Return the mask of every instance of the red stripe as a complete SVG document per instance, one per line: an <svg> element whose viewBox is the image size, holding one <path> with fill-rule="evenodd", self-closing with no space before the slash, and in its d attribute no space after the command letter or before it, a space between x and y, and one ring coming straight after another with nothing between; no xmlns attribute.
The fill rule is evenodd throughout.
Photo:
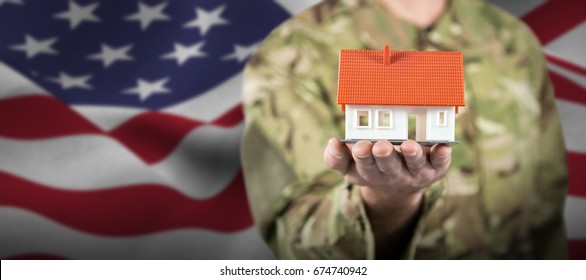
<svg viewBox="0 0 586 280"><path fill-rule="evenodd" d="M571 29L586 20L586 11L583 6L583 2L579 1L563 0L557 0L555 1L549 1L541 5L524 16L522 18L533 30L543 45L545 45Z"/></svg>
<svg viewBox="0 0 586 280"><path fill-rule="evenodd" d="M70 134L95 133L101 133L100 129L82 117L62 102L51 96L33 95L28 95L5 99L0 102L0 135L6 137L22 139L40 138L53 137Z"/></svg>
<svg viewBox="0 0 586 280"><path fill-rule="evenodd" d="M568 245L569 257L570 259L579 260L586 260L586 240L568 240Z"/></svg>
<svg viewBox="0 0 586 280"><path fill-rule="evenodd" d="M6 259L11 260L66 260L67 258L60 256L52 254L36 253L29 253L31 254L16 255L7 257Z"/></svg>
<svg viewBox="0 0 586 280"><path fill-rule="evenodd" d="M149 164L155 163L165 158L189 132L205 123L176 115L162 112L147 112L138 115L129 120L108 133L122 143ZM243 118L242 106L239 104L211 123L211 124L224 127L231 127L237 125L242 122Z"/></svg>
<svg viewBox="0 0 586 280"><path fill-rule="evenodd" d="M548 61L559 66L580 74L586 76L586 68L583 67L576 64L574 64L550 54L545 55Z"/></svg>
<svg viewBox="0 0 586 280"><path fill-rule="evenodd" d="M108 133L110 135L117 139L136 154L144 161L149 164L155 163L163 159L170 153L171 153L180 142L189 132L205 123L176 115L162 112L148 112L137 115ZM237 125L242 122L243 117L242 106L239 104L211 123L211 124L224 127L231 127Z"/></svg>
<svg viewBox="0 0 586 280"><path fill-rule="evenodd" d="M228 111L222 116L212 122L212 123L216 125L225 127L229 127L237 125L243 121L244 119L244 115L243 111L242 106L243 105L239 104L234 107Z"/></svg>
<svg viewBox="0 0 586 280"><path fill-rule="evenodd" d="M108 134L117 139L146 162L150 164L157 162L163 159L172 151L188 132L203 124L200 122L177 116L158 112L147 112L136 116L108 133Z"/></svg>
<svg viewBox="0 0 586 280"><path fill-rule="evenodd" d="M578 196L586 198L586 154L577 153L568 151L567 154L568 167L569 177L568 195Z"/></svg>
<svg viewBox="0 0 586 280"><path fill-rule="evenodd" d="M34 183L0 171L0 205L14 206L32 211L73 228L90 233L111 236L124 236L139 235L173 229L200 228L223 232L231 232L246 229L254 224L250 213L243 182L241 170L229 185L219 194L211 198L203 200L191 199L174 190L162 185L150 184L135 185L103 190L80 191L62 190Z"/></svg>
<svg viewBox="0 0 586 280"><path fill-rule="evenodd" d="M19 139L36 139L69 135L93 133L115 138L147 163L155 163L167 157L190 131L206 123L163 112L146 112L135 116L111 131L106 133L65 104L51 96L30 95L0 100L0 136ZM242 122L243 116L241 105L239 104L209 124L225 127L232 127Z"/></svg>
<svg viewBox="0 0 586 280"><path fill-rule="evenodd" d="M586 89L577 84L572 81L553 71L549 71L549 75L552 82L554 86L556 98L558 98L586 105Z"/></svg>

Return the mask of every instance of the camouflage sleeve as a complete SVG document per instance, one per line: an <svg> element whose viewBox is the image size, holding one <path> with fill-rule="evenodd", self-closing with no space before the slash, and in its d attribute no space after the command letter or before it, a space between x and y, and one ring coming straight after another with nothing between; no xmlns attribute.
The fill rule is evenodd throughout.
<svg viewBox="0 0 586 280"><path fill-rule="evenodd" d="M307 63L300 49L274 46L270 39L265 42L256 56L252 58L245 71L244 102L246 117L246 127L242 145L242 159L248 195L254 217L262 235L278 258L287 259L370 259L374 257L374 247L372 233L357 189L343 182L342 176L327 169L323 163L323 150L330 137L340 137L337 111L331 106L320 75L312 76L316 73L327 73L333 70L315 71L296 71L300 64Z"/></svg>
<svg viewBox="0 0 586 280"><path fill-rule="evenodd" d="M566 152L561 125L555 102L554 89L547 73L547 68L541 45L536 37L526 25L522 24L521 29L522 33L517 40L525 40L527 46L527 55L535 59L535 66L530 77L537 94L537 99L540 105L538 149L537 168L536 175L533 183L535 187L530 201L531 221L531 236L534 250L534 258L539 259L567 259L567 249L563 213L564 204L568 182Z"/></svg>
<svg viewBox="0 0 586 280"><path fill-rule="evenodd" d="M531 208L534 218L531 222L533 243L536 249L535 256L540 259L567 259L566 239L563 218L563 209L568 182L565 144L564 144L559 116L556 107L553 87L547 74L547 70L543 61L543 71L539 98L541 104L540 143L537 177L535 179L536 186L535 190L536 198Z"/></svg>

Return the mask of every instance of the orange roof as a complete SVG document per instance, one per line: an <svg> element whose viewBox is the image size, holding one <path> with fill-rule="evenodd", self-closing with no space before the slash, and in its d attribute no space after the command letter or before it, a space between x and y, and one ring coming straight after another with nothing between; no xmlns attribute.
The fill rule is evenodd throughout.
<svg viewBox="0 0 586 280"><path fill-rule="evenodd" d="M385 45L385 50L341 50L340 55L338 90L338 104L342 104L342 110L345 104L381 105L447 106L465 106L462 56L462 52L416 51L391 51L389 47Z"/></svg>

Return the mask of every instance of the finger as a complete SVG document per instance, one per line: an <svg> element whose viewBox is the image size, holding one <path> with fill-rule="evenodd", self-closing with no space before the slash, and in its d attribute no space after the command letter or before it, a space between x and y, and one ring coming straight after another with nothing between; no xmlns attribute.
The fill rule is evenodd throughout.
<svg viewBox="0 0 586 280"><path fill-rule="evenodd" d="M402 162L400 157L396 151L394 147L390 142L381 140L375 143L372 149L372 153L378 168L383 174L394 176L402 172L403 168Z"/></svg>
<svg viewBox="0 0 586 280"><path fill-rule="evenodd" d="M331 138L328 142L328 144L324 152L324 162L328 167L337 171L342 174L346 174L351 163L351 156L347 147L343 144L336 138Z"/></svg>
<svg viewBox="0 0 586 280"><path fill-rule="evenodd" d="M422 148L418 143L412 140L407 140L401 144L400 148L407 168L412 175L417 175L425 166L427 160Z"/></svg>
<svg viewBox="0 0 586 280"><path fill-rule="evenodd" d="M350 184L364 186L369 185L369 181L368 183L358 172L355 166L351 166L345 176L345 180Z"/></svg>
<svg viewBox="0 0 586 280"><path fill-rule="evenodd" d="M437 170L445 170L449 166L451 159L451 154L452 150L451 146L443 144L436 144L431 148L430 155L430 162L433 168Z"/></svg>
<svg viewBox="0 0 586 280"><path fill-rule="evenodd" d="M345 144L347 148L351 151L353 147L355 142L347 142L343 143Z"/></svg>
<svg viewBox="0 0 586 280"><path fill-rule="evenodd" d="M372 148L373 144L369 141L365 140L357 141L352 148L352 156L355 162L357 170L361 173L361 170L368 171L372 170L373 167L376 167L375 161L372 155Z"/></svg>

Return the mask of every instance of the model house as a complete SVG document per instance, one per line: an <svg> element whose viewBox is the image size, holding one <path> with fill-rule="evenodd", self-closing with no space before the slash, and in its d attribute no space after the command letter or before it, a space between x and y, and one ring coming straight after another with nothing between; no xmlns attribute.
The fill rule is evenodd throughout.
<svg viewBox="0 0 586 280"><path fill-rule="evenodd" d="M385 46L383 50L341 50L340 55L338 85L338 102L345 112L346 128L346 140L373 139L386 139L399 142L408 139L408 118L410 114L416 116L416 142L445 143L454 142L455 124L455 116L458 112L458 107L465 106L462 52L416 51L391 50L389 46Z"/></svg>

